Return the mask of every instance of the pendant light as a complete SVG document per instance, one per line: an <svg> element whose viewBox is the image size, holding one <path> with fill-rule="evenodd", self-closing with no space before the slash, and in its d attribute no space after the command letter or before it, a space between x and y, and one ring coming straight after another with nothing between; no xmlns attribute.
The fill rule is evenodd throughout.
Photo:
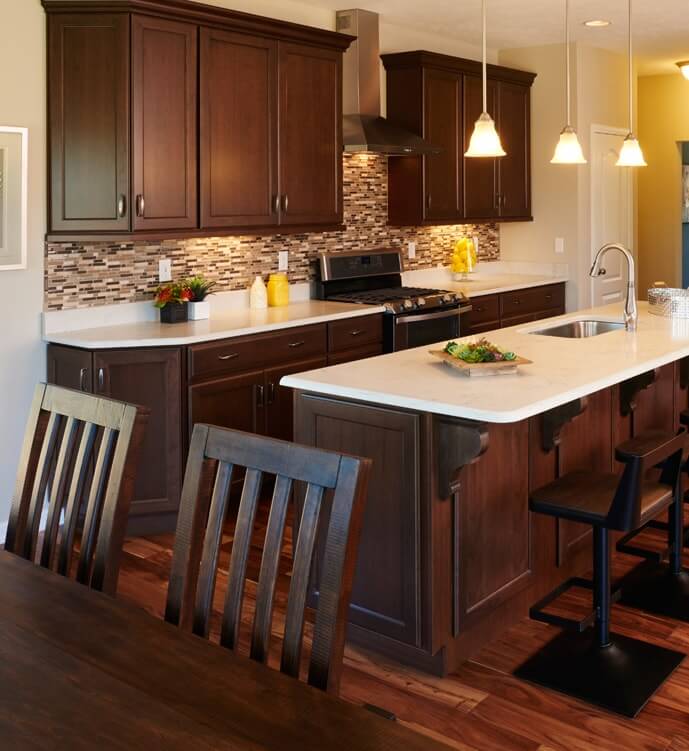
<svg viewBox="0 0 689 751"><path fill-rule="evenodd" d="M641 148L637 139L633 132L633 62L632 39L632 0L628 0L628 12L629 16L628 37L629 93L629 131L623 143L618 160L616 164L620 167L643 167L647 166Z"/></svg>
<svg viewBox="0 0 689 751"><path fill-rule="evenodd" d="M505 157L506 153L503 148L493 120L487 111L487 47L486 43L487 25L486 0L482 0L482 44L483 48L482 67L483 99L483 111L475 125L465 157Z"/></svg>
<svg viewBox="0 0 689 751"><path fill-rule="evenodd" d="M569 0L565 0L565 40L566 62L566 104L567 120L565 128L561 132L551 163L556 164L587 164L575 129L571 124L571 80L570 55Z"/></svg>

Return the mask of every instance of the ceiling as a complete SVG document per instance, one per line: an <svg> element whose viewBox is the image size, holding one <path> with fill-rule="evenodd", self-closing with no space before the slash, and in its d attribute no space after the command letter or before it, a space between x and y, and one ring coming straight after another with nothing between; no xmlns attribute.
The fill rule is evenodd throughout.
<svg viewBox="0 0 689 751"><path fill-rule="evenodd" d="M672 73L675 61L689 59L689 0L636 0L634 4L634 23L635 57L641 74ZM332 9L360 7L380 13L383 20L389 23L411 26L444 36L452 36L467 42L476 42L480 31L480 0L425 0L422 4L415 0L362 0L361 6L351 5L335 0L301 0L309 4ZM564 0L488 0L489 47L496 49L531 46L561 42L563 35ZM570 0L573 39L592 45L624 52L626 48L627 20L627 0ZM612 26L601 29L592 29L582 26L583 20L602 17L613 22Z"/></svg>

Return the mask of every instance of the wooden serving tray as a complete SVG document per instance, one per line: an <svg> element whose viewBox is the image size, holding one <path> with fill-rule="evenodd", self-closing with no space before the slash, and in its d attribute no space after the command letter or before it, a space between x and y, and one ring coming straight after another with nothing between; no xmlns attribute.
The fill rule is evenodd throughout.
<svg viewBox="0 0 689 751"><path fill-rule="evenodd" d="M452 356L441 350L430 350L430 354L467 376L481 376L504 375L515 374L521 365L531 364L532 361L518 356L516 360L479 363L468 363Z"/></svg>

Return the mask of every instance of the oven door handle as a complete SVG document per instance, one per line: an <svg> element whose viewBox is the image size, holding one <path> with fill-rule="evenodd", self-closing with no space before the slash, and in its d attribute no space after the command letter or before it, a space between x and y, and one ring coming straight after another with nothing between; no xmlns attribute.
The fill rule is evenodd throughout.
<svg viewBox="0 0 689 751"><path fill-rule="evenodd" d="M471 305L456 308L449 311L446 310L434 313L415 315L407 315L397 316L395 319L395 325L408 325L419 322L444 318L451 318L456 317L471 310Z"/></svg>

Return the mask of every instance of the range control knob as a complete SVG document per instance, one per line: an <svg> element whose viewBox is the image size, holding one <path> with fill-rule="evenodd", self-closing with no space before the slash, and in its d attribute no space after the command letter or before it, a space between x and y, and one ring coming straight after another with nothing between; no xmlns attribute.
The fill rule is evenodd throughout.
<svg viewBox="0 0 689 751"><path fill-rule="evenodd" d="M455 295L451 294L445 294L442 299L444 303L450 303L455 302Z"/></svg>
<svg viewBox="0 0 689 751"><path fill-rule="evenodd" d="M413 308L413 303L411 299L405 299L403 305L405 309L409 309Z"/></svg>
<svg viewBox="0 0 689 751"><path fill-rule="evenodd" d="M420 296L417 300L417 304L420 308L421 307L425 306L426 302L425 298L421 297Z"/></svg>

